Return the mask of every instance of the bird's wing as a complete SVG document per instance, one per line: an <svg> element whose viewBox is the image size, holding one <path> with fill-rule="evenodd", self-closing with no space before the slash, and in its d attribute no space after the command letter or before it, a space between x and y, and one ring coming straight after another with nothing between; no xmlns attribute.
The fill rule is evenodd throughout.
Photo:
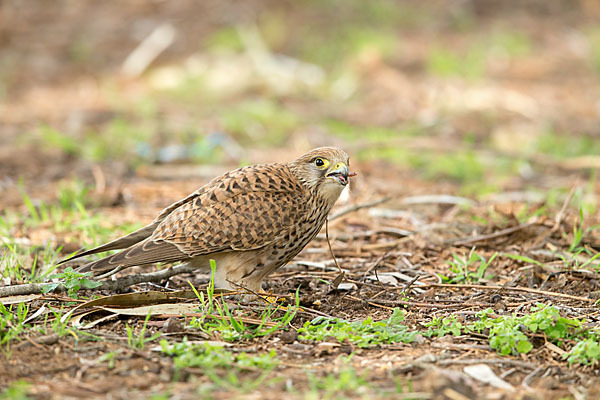
<svg viewBox="0 0 600 400"><path fill-rule="evenodd" d="M158 218L159 223L150 237L132 247L82 267L82 271L105 271L119 266L124 267L148 264L156 262L172 262L226 250L250 250L260 248L278 240L284 241L295 230L298 219L308 211L305 191L285 166L272 164L248 167L233 171L212 181L184 200L177 203L176 207Z"/></svg>
<svg viewBox="0 0 600 400"><path fill-rule="evenodd" d="M236 195L223 201L216 201L208 204L194 205L176 210L164 223L160 225L150 239L173 244L191 257L227 250L251 250L260 248L279 240L284 240L295 229L298 219L305 213L306 203L292 193L265 191L258 191Z"/></svg>
<svg viewBox="0 0 600 400"><path fill-rule="evenodd" d="M280 239L284 241L286 236L295 229L298 221L308 210L307 193L284 165L262 165L236 171L230 177L215 184L203 193L170 213L156 229L149 240L162 241L175 245L191 257L227 250L250 250L263 247Z"/></svg>

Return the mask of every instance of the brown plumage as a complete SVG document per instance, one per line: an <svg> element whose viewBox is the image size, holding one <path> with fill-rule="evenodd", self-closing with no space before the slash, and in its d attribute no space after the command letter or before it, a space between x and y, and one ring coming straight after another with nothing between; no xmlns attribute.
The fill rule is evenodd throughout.
<svg viewBox="0 0 600 400"><path fill-rule="evenodd" d="M335 202L353 174L348 172L349 157L343 150L333 147L323 147L312 150L286 165L279 163L249 166L234 170L214 179L185 198L164 209L152 223L137 231L91 250L81 253L62 262L83 256L110 250L125 249L117 253L82 266L79 271L92 271L96 275L115 269L161 262L186 262L199 268L208 269L210 258L216 261L215 284L222 288L244 287L254 291L259 291L263 278L294 258L320 230Z"/></svg>

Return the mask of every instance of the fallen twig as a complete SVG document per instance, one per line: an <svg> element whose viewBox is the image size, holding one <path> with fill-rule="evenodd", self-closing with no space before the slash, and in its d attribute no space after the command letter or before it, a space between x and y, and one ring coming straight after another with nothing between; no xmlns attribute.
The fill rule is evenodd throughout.
<svg viewBox="0 0 600 400"><path fill-rule="evenodd" d="M127 57L122 66L122 70L125 75L133 77L137 77L141 75L155 59L173 43L176 35L176 30L170 23L165 23L155 28Z"/></svg>
<svg viewBox="0 0 600 400"><path fill-rule="evenodd" d="M480 235L475 236L467 238L455 240L449 240L446 244L459 245L466 245L481 241L492 239L508 235L513 233L527 228L537 223L537 221L533 221L525 223L519 225L501 230L490 234Z"/></svg>
<svg viewBox="0 0 600 400"><path fill-rule="evenodd" d="M373 306L390 310L393 310L394 307L404 306L425 307L443 309L453 308L460 307L469 307L469 308L477 306L480 307L485 307L490 305L486 303L470 303L458 302L451 304L428 303L424 302L418 302L399 300L389 300L377 299L379 300L373 301L366 300L366 303ZM361 299L351 295L344 296L353 300L362 302L366 299Z"/></svg>
<svg viewBox="0 0 600 400"><path fill-rule="evenodd" d="M166 269L144 274L129 275L115 280L107 281L103 281L101 286L93 289L100 290L106 290L115 291L123 289L136 284L151 282L155 283L179 274L191 272L198 268L185 264L181 264ZM36 294L42 293L43 288L49 283L33 283L28 284L0 287L0 297L19 295ZM66 291L65 287L61 284L53 290L53 293L58 293ZM82 288L79 290L93 290L86 288Z"/></svg>
<svg viewBox="0 0 600 400"><path fill-rule="evenodd" d="M566 294L521 287L507 287L496 285L489 285L463 284L451 284L429 283L424 283L418 286L419 288L430 287L459 288L466 288L488 290L501 290L517 292L524 292L547 296L566 298L573 300L588 302L595 302L597 299L588 298Z"/></svg>
<svg viewBox="0 0 600 400"><path fill-rule="evenodd" d="M431 195L426 195L412 196L404 198L400 203L406 205L429 204L436 204L455 205L474 206L478 203L470 199L462 197L450 195L440 194L435 194Z"/></svg>
<svg viewBox="0 0 600 400"><path fill-rule="evenodd" d="M361 209L373 207L388 201L392 199L392 196L387 196L382 198L372 201L360 204L349 206L335 213L328 218L328 220L333 220L343 216L347 214Z"/></svg>
<svg viewBox="0 0 600 400"><path fill-rule="evenodd" d="M565 199L561 208L559 212L556 216L555 219L555 223L551 230L551 232L556 232L559 228L567 208L575 192L575 191L578 187L577 183L571 189L569 193Z"/></svg>

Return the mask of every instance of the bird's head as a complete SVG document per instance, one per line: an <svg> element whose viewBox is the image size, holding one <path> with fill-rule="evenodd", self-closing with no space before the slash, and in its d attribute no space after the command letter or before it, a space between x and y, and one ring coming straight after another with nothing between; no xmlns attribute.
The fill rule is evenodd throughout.
<svg viewBox="0 0 600 400"><path fill-rule="evenodd" d="M312 150L293 161L289 165L291 170L299 181L311 191L319 196L321 196L333 204L337 199L349 181L349 178L357 174L349 171L349 157L344 151L336 147L321 147Z"/></svg>

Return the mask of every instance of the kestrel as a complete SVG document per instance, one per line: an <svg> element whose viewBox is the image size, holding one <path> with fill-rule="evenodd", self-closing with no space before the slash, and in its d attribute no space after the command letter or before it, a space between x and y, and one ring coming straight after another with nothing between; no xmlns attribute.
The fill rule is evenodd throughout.
<svg viewBox="0 0 600 400"><path fill-rule="evenodd" d="M210 259L216 261L215 286L226 289L246 288L255 292L261 290L262 279L294 258L319 232L333 206L353 174L348 171L349 157L343 150L335 147L322 147L310 151L291 162L256 165L239 168L214 179L185 198L164 209L152 223L132 233L62 261L111 250L124 249L117 253L82 266L79 271L91 271L96 275L119 268L152 264L157 262L172 263L181 261L205 270L210 270Z"/></svg>

